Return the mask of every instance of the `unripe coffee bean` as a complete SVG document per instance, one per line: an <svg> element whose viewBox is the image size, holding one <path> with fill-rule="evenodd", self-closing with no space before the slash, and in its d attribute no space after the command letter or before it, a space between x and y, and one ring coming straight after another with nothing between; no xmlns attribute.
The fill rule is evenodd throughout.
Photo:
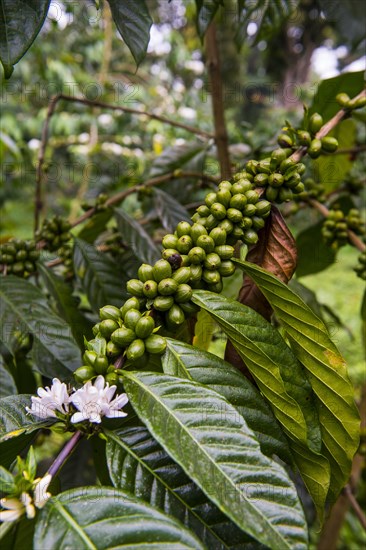
<svg viewBox="0 0 366 550"><path fill-rule="evenodd" d="M172 278L179 284L181 284L189 282L191 275L191 271L190 267L181 267L173 273Z"/></svg>
<svg viewBox="0 0 366 550"><path fill-rule="evenodd" d="M254 179L254 185L262 187L263 186L267 185L268 181L268 175L263 173L260 173L256 175Z"/></svg>
<svg viewBox="0 0 366 550"><path fill-rule="evenodd" d="M216 245L224 245L226 241L227 235L226 231L220 227L219 227L212 229L209 235L214 241Z"/></svg>
<svg viewBox="0 0 366 550"><path fill-rule="evenodd" d="M293 193L291 189L286 188L282 187L279 191L279 193L278 197L281 202L287 202L293 199Z"/></svg>
<svg viewBox="0 0 366 550"><path fill-rule="evenodd" d="M193 244L192 238L188 235L183 235L178 239L177 248L180 254L188 254L189 250L192 248Z"/></svg>
<svg viewBox="0 0 366 550"><path fill-rule="evenodd" d="M284 180L284 176L280 173L276 172L272 174L271 174L268 179L268 184L273 187L279 187L283 184Z"/></svg>
<svg viewBox="0 0 366 550"><path fill-rule="evenodd" d="M112 305L107 305L99 309L100 319L103 320L111 319L113 320L117 322L118 322L121 317L121 313L119 309L119 308L116 307Z"/></svg>
<svg viewBox="0 0 366 550"><path fill-rule="evenodd" d="M202 268L200 264L195 264L197 265L191 265L190 268L191 273L190 280L190 281L195 282L200 281L202 277Z"/></svg>
<svg viewBox="0 0 366 550"><path fill-rule="evenodd" d="M258 237L257 233L254 230L248 229L244 232L243 238L242 240L247 244L254 244L258 241Z"/></svg>
<svg viewBox="0 0 366 550"><path fill-rule="evenodd" d="M174 300L172 296L157 296L154 301L153 304L154 309L158 310L159 311L166 311L170 309L173 305L174 304Z"/></svg>
<svg viewBox="0 0 366 550"><path fill-rule="evenodd" d="M268 215L271 209L271 205L269 201L265 200L259 200L256 205L256 214L259 216L263 217L266 215Z"/></svg>
<svg viewBox="0 0 366 550"><path fill-rule="evenodd" d="M118 323L114 321L111 319L104 319L99 325L99 330L103 337L107 339L108 339L113 332L119 327Z"/></svg>
<svg viewBox="0 0 366 550"><path fill-rule="evenodd" d="M223 180L223 181L219 183L219 189L221 190L225 190L225 189L230 191L232 187L232 185L229 181L225 180Z"/></svg>
<svg viewBox="0 0 366 550"><path fill-rule="evenodd" d="M128 328L134 330L135 327L138 321L142 316L142 315L139 310L131 309L126 312L124 319L124 325Z"/></svg>
<svg viewBox="0 0 366 550"><path fill-rule="evenodd" d="M243 180L239 180L234 184L233 185L231 190L232 194L232 195L240 193L243 194L252 189L252 185L251 181L245 179Z"/></svg>
<svg viewBox="0 0 366 550"><path fill-rule="evenodd" d="M210 216L210 211L209 207L205 205L202 205L197 208L197 213L202 217L207 217L209 214Z"/></svg>
<svg viewBox="0 0 366 550"><path fill-rule="evenodd" d="M130 328L125 327L121 327L116 330L111 334L111 338L112 342L113 342L119 346L124 347L125 347L131 343L136 337L135 331Z"/></svg>
<svg viewBox="0 0 366 550"><path fill-rule="evenodd" d="M247 204L244 208L243 212L243 216L246 216L250 217L255 215L257 211L256 206L257 205L251 204Z"/></svg>
<svg viewBox="0 0 366 550"><path fill-rule="evenodd" d="M162 241L162 246L166 249L176 249L176 246L178 241L178 237L172 234L169 234L165 235Z"/></svg>
<svg viewBox="0 0 366 550"><path fill-rule="evenodd" d="M265 221L262 217L254 216L253 216L251 220L253 229L257 231L261 229L265 226Z"/></svg>
<svg viewBox="0 0 366 550"><path fill-rule="evenodd" d="M265 194L267 199L272 202L275 201L278 195L279 188L270 187L270 186L266 188L266 192Z"/></svg>
<svg viewBox="0 0 366 550"><path fill-rule="evenodd" d="M155 327L155 323L152 317L150 316L145 316L141 318L140 318L136 324L134 330L138 338L142 338L143 339L147 338L151 334Z"/></svg>
<svg viewBox="0 0 366 550"><path fill-rule="evenodd" d="M143 290L144 296L149 299L154 299L158 294L158 283L153 280L149 280L145 282L143 286Z"/></svg>
<svg viewBox="0 0 366 550"><path fill-rule="evenodd" d="M236 193L238 194L233 195L230 201L230 207L233 208L240 210L247 204L248 201L247 196L241 193Z"/></svg>
<svg viewBox="0 0 366 550"><path fill-rule="evenodd" d="M182 303L190 301L190 300L192 296L192 287L186 284L180 284L175 294L174 295L174 299L176 303Z"/></svg>
<svg viewBox="0 0 366 550"><path fill-rule="evenodd" d="M117 385L118 383L118 377L117 373L113 372L114 373L109 373L105 376L105 380L110 386Z"/></svg>
<svg viewBox="0 0 366 550"><path fill-rule="evenodd" d="M127 292L133 295L134 296L143 298L142 297L144 296L143 289L143 285L144 283L138 279L131 279L126 283Z"/></svg>
<svg viewBox="0 0 366 550"><path fill-rule="evenodd" d="M321 139L322 147L323 150L327 152L333 152L337 150L338 146L338 141L336 138L327 136Z"/></svg>
<svg viewBox="0 0 366 550"><path fill-rule="evenodd" d="M226 209L224 205L218 202L214 202L216 203L213 203L210 209L212 214L216 219L221 220L225 218L226 216Z"/></svg>
<svg viewBox="0 0 366 550"><path fill-rule="evenodd" d="M232 232L234 225L230 220L226 219L220 222L218 226L219 229L223 229L226 233L226 235L228 235ZM212 230L210 233L210 237L212 232ZM216 240L216 244L220 244L217 242Z"/></svg>
<svg viewBox="0 0 366 550"><path fill-rule="evenodd" d="M107 370L109 365L108 360L106 356L98 356L95 361L93 367L94 371L98 374L104 374Z"/></svg>
<svg viewBox="0 0 366 550"><path fill-rule="evenodd" d="M185 320L185 316L183 310L176 304L175 303L169 311L167 315L168 322L172 324L173 325L178 325L182 324Z"/></svg>
<svg viewBox="0 0 366 550"><path fill-rule="evenodd" d="M161 259L163 260L159 260L154 264L153 269L154 278L157 283L158 281L158 283L164 279L171 277L172 273L172 268L171 264L165 259Z"/></svg>
<svg viewBox="0 0 366 550"><path fill-rule="evenodd" d="M249 204L255 204L258 202L259 198L259 197L258 193L254 190L248 190L245 195Z"/></svg>
<svg viewBox="0 0 366 550"><path fill-rule="evenodd" d="M323 125L323 120L322 116L318 113L315 113L310 117L308 127L309 125L309 130L312 134L316 134L320 129Z"/></svg>
<svg viewBox="0 0 366 550"><path fill-rule="evenodd" d="M229 245L221 245L215 247L214 252L219 255L219 257L223 260L227 260L233 257L234 253L234 247L233 247Z"/></svg>
<svg viewBox="0 0 366 550"><path fill-rule="evenodd" d="M217 203L217 197L216 193L212 192L210 193L208 193L205 198L205 204L210 208L216 201Z"/></svg>
<svg viewBox="0 0 366 550"><path fill-rule="evenodd" d="M241 211L235 208L229 208L227 211L227 217L231 222L235 223L240 222L243 216Z"/></svg>
<svg viewBox="0 0 366 550"><path fill-rule="evenodd" d="M221 276L218 270L213 271L205 269L203 271L202 277L205 282L211 284L215 284L221 281Z"/></svg>
<svg viewBox="0 0 366 550"><path fill-rule="evenodd" d="M197 246L202 248L206 253L212 253L215 247L215 243L214 241L210 236L206 235L201 235L197 240Z"/></svg>
<svg viewBox="0 0 366 550"><path fill-rule="evenodd" d="M232 275L235 271L235 265L232 261L228 260L227 260L222 262L220 267L219 268L219 272L222 277L228 277Z"/></svg>
<svg viewBox="0 0 366 550"><path fill-rule="evenodd" d="M194 244L196 244L197 239L202 235L207 235L207 229L202 225L198 223L194 223L191 230L191 237L193 241Z"/></svg>
<svg viewBox="0 0 366 550"><path fill-rule="evenodd" d="M278 144L282 147L285 148L292 147L293 145L293 141L292 139L289 135L282 133L278 136L277 140Z"/></svg>
<svg viewBox="0 0 366 550"><path fill-rule="evenodd" d="M86 350L83 355L83 360L86 365L93 366L95 361L98 356L96 352L90 350Z"/></svg>
<svg viewBox="0 0 366 550"><path fill-rule="evenodd" d="M142 356L145 352L145 345L143 340L141 339L136 339L131 343L127 349L126 354L128 359L132 361L136 360L137 359Z"/></svg>
<svg viewBox="0 0 366 550"><path fill-rule="evenodd" d="M230 191L227 189L220 189L217 193L217 199L218 203L220 203L226 208L227 208L229 204L232 197ZM211 212L215 215L212 211L212 204L211 208Z"/></svg>
<svg viewBox="0 0 366 550"><path fill-rule="evenodd" d="M308 153L311 158L316 158L320 155L322 147L322 143L320 139L314 138L311 142L311 143L308 149Z"/></svg>
<svg viewBox="0 0 366 550"><path fill-rule="evenodd" d="M196 314L200 309L200 308L191 302L185 302L187 303L182 303L181 302L180 307L184 313L188 316Z"/></svg>
<svg viewBox="0 0 366 550"><path fill-rule="evenodd" d="M206 269L213 270L217 270L221 264L221 260L220 256L216 253L211 253L206 256L206 258L204 262L204 266Z"/></svg>
<svg viewBox="0 0 366 550"><path fill-rule="evenodd" d="M138 271L138 277L140 281L145 282L149 280L154 280L154 277L153 268L151 265L143 263L139 268Z"/></svg>
<svg viewBox="0 0 366 550"><path fill-rule="evenodd" d="M344 93L340 93L336 95L336 100L342 107L347 108L348 105L350 101L350 98L348 94Z"/></svg>
<svg viewBox="0 0 366 550"><path fill-rule="evenodd" d="M75 370L73 374L76 381L83 384L92 378L95 377L95 373L92 367L88 366L82 366Z"/></svg>
<svg viewBox="0 0 366 550"><path fill-rule="evenodd" d="M135 309L139 310L140 308L140 302L138 298L136 297L132 297L127 300L120 310L121 312L122 317L123 319L126 313L129 309Z"/></svg>
<svg viewBox="0 0 366 550"><path fill-rule="evenodd" d="M308 132L304 130L298 130L297 134L299 143L300 145L307 146L310 144L311 140L311 134Z"/></svg>
<svg viewBox="0 0 366 550"><path fill-rule="evenodd" d="M165 338L161 336L155 334L150 336L145 340L145 345L147 352L151 353L152 354L161 354L165 351L167 343Z"/></svg>
<svg viewBox="0 0 366 550"><path fill-rule="evenodd" d="M176 281L172 278L166 278L159 282L158 286L158 290L159 294L163 296L167 296L171 295L175 293L178 287L178 285Z"/></svg>
<svg viewBox="0 0 366 550"><path fill-rule="evenodd" d="M191 225L189 222L183 221L181 222L179 222L176 228L176 232L178 237L179 238L185 235L190 235L191 231Z"/></svg>

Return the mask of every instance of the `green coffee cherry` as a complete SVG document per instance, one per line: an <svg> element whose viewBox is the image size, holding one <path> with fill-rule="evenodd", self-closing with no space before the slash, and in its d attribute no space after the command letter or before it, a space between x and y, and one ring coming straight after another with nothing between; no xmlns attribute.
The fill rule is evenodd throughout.
<svg viewBox="0 0 366 550"><path fill-rule="evenodd" d="M221 280L217 283L213 284L207 284L207 289L212 292L218 293L218 294L222 292L223 288L223 284Z"/></svg>
<svg viewBox="0 0 366 550"><path fill-rule="evenodd" d="M291 158L287 158L281 163L280 167L280 171L283 175L284 174L289 170L293 168L296 164Z"/></svg>
<svg viewBox="0 0 366 550"><path fill-rule="evenodd" d="M167 278L171 277L172 273L172 267L170 263L165 259L161 259L163 260L159 260L154 264L153 271L155 281L159 283L161 281L166 278Z"/></svg>
<svg viewBox="0 0 366 550"><path fill-rule="evenodd" d="M179 264L183 267L188 267L190 264L190 260L188 256L188 255L183 254L179 257L181 257L181 264ZM175 265L172 263L173 268L176 269L180 266L179 265ZM171 262L171 259L170 260Z"/></svg>
<svg viewBox="0 0 366 550"><path fill-rule="evenodd" d="M304 130L298 130L297 134L298 138L299 144L303 146L307 146L310 145L311 139L311 134L308 132Z"/></svg>
<svg viewBox="0 0 366 550"><path fill-rule="evenodd" d="M111 335L111 338L112 342L113 342L119 346L124 347L130 344L136 337L135 331L130 328L124 327L116 329Z"/></svg>
<svg viewBox="0 0 366 550"><path fill-rule="evenodd" d="M215 243L213 239L207 235L201 235L197 240L197 246L202 248L206 253L212 253L215 247Z"/></svg>
<svg viewBox="0 0 366 550"><path fill-rule="evenodd" d="M229 208L227 211L227 217L231 222L236 223L240 222L242 219L243 215L241 211L235 208Z"/></svg>
<svg viewBox="0 0 366 550"><path fill-rule="evenodd" d="M281 186L284 182L284 176L280 173L274 172L276 173L271 174L268 179L268 184L273 187L277 188Z"/></svg>
<svg viewBox="0 0 366 550"><path fill-rule="evenodd" d="M94 371L98 374L104 374L107 370L109 365L107 357L103 356L98 356L95 361L93 367Z"/></svg>
<svg viewBox="0 0 366 550"><path fill-rule="evenodd" d="M96 336L99 332L99 327L100 323L97 323L97 324L93 326L92 331L94 336Z"/></svg>
<svg viewBox="0 0 366 550"><path fill-rule="evenodd" d="M221 260L220 256L216 253L211 253L206 256L206 258L204 262L204 266L206 269L213 270L217 270L221 264Z"/></svg>
<svg viewBox="0 0 366 550"><path fill-rule="evenodd" d="M171 257L180 256L178 250L176 249L165 249L167 250L163 250L162 255L163 259L169 262L170 264L170 261L169 261Z"/></svg>
<svg viewBox="0 0 366 550"><path fill-rule="evenodd" d="M147 264L142 264L138 270L138 277L140 281L145 282L149 280L154 280L154 275L153 268L151 265Z"/></svg>
<svg viewBox="0 0 366 550"><path fill-rule="evenodd" d="M195 314L201 309L192 302L185 302L187 303L182 303L181 302L180 307L186 315L186 316L190 316Z"/></svg>
<svg viewBox="0 0 366 550"><path fill-rule="evenodd" d="M220 189L217 193L217 202L227 208L229 205L232 196L229 190L224 188L225 189ZM211 212L214 214L212 211L212 207L215 205L211 205Z"/></svg>
<svg viewBox="0 0 366 550"><path fill-rule="evenodd" d="M333 152L337 150L339 144L337 139L333 137L325 137L321 139L322 149L327 152Z"/></svg>
<svg viewBox="0 0 366 550"><path fill-rule="evenodd" d="M320 155L322 147L322 143L320 139L314 138L311 142L311 143L308 149L308 153L311 158L316 158Z"/></svg>
<svg viewBox="0 0 366 550"><path fill-rule="evenodd" d="M105 378L106 382L111 386L119 384L118 383L119 378L117 374L118 373L112 372L114 373L108 373Z"/></svg>
<svg viewBox="0 0 366 550"><path fill-rule="evenodd" d="M213 203L210 209L211 211L211 213L216 219L221 220L225 218L226 216L226 209L224 205L218 202L214 202L216 203Z"/></svg>
<svg viewBox="0 0 366 550"><path fill-rule="evenodd" d="M134 330L138 338L142 338L143 339L147 338L151 334L155 327L155 323L152 317L150 316L145 316L138 320L134 329Z"/></svg>
<svg viewBox="0 0 366 550"><path fill-rule="evenodd" d="M169 322L173 325L178 325L182 324L185 320L185 316L183 310L176 304L174 304L169 311L167 315L168 321Z"/></svg>
<svg viewBox="0 0 366 550"><path fill-rule="evenodd" d="M228 260L221 262L221 265L218 270L221 276L224 277L228 277L232 275L235 271L235 265L232 261Z"/></svg>
<svg viewBox="0 0 366 550"><path fill-rule="evenodd" d="M172 278L179 284L181 284L189 282L191 275L191 271L190 267L181 267L173 273Z"/></svg>
<svg viewBox="0 0 366 550"><path fill-rule="evenodd" d="M239 194L244 194L248 191L252 189L252 184L249 180L243 179L244 180L239 180L234 184L233 185L231 190L232 194L232 195Z"/></svg>
<svg viewBox="0 0 366 550"><path fill-rule="evenodd" d="M188 253L188 257L190 260L192 264L199 264L205 260L206 256L206 252L199 246L194 246Z"/></svg>
<svg viewBox="0 0 366 550"><path fill-rule="evenodd" d="M99 310L100 318L102 320L112 319L113 320L117 322L119 321L121 317L121 313L119 309L119 308L116 307L111 305L106 305Z"/></svg>
<svg viewBox="0 0 366 550"><path fill-rule="evenodd" d="M178 283L172 278L166 278L159 282L158 289L159 294L163 296L167 296L171 295L175 293L178 287Z"/></svg>
<svg viewBox="0 0 366 550"><path fill-rule="evenodd" d="M172 234L169 234L165 235L162 241L162 244L165 249L176 249L176 246L178 241L178 237Z"/></svg>
<svg viewBox="0 0 366 550"><path fill-rule="evenodd" d="M342 107L347 108L350 101L350 98L348 94L344 93L340 93L336 95L336 100Z"/></svg>
<svg viewBox="0 0 366 550"><path fill-rule="evenodd" d="M202 277L205 282L211 284L215 284L221 281L221 276L218 270L210 270L204 269L203 272Z"/></svg>
<svg viewBox="0 0 366 550"><path fill-rule="evenodd" d="M209 209L216 201L217 203L217 197L216 193L212 192L210 193L208 193L205 198L205 203Z"/></svg>
<svg viewBox="0 0 366 550"><path fill-rule="evenodd" d="M180 284L175 294L174 295L174 299L176 303L182 303L190 301L192 297L192 287L186 284Z"/></svg>
<svg viewBox="0 0 366 550"><path fill-rule="evenodd" d="M177 224L176 231L178 238L179 238L185 235L190 235L191 233L191 227L190 223L186 222L187 221L183 221Z"/></svg>
<svg viewBox="0 0 366 550"><path fill-rule="evenodd" d="M258 236L256 232L250 229L247 229L244 233L243 237L243 241L247 244L255 244L258 240Z"/></svg>
<svg viewBox="0 0 366 550"><path fill-rule="evenodd" d="M88 350L87 349L83 355L83 360L86 365L93 366L95 361L98 356L96 352Z"/></svg>
<svg viewBox="0 0 366 550"><path fill-rule="evenodd" d="M191 265L190 268L191 275L190 276L190 281L195 282L200 281L202 277L202 268L199 262L195 265Z"/></svg>
<svg viewBox="0 0 366 550"><path fill-rule="evenodd" d="M128 328L134 330L137 323L140 319L141 319L142 315L139 310L131 309L126 312L124 319L124 325Z"/></svg>
<svg viewBox="0 0 366 550"><path fill-rule="evenodd" d="M193 241L194 245L195 244L198 238L202 235L207 235L207 230L203 225L198 223L194 223L191 229L191 237Z"/></svg>
<svg viewBox="0 0 366 550"><path fill-rule="evenodd" d="M277 141L280 146L281 147L286 148L290 148L293 146L293 142L292 138L289 135L282 133L278 136Z"/></svg>
<svg viewBox="0 0 366 550"><path fill-rule="evenodd" d="M243 216L245 216L250 217L255 215L257 211L256 206L257 205L251 204L247 204L244 208L243 212Z"/></svg>
<svg viewBox="0 0 366 550"><path fill-rule="evenodd" d="M293 199L293 192L291 189L283 188L283 187L279 190L279 194L278 197L280 202L287 202Z"/></svg>
<svg viewBox="0 0 366 550"><path fill-rule="evenodd" d="M142 297L144 296L143 289L143 282L138 279L131 279L126 283L127 292L133 295L134 296L143 298Z"/></svg>
<svg viewBox="0 0 366 550"><path fill-rule="evenodd" d="M214 252L219 255L219 257L223 260L227 260L233 257L234 253L234 249L232 246L228 245L221 245L215 247Z"/></svg>
<svg viewBox="0 0 366 550"><path fill-rule="evenodd" d="M167 343L165 338L161 336L155 334L150 336L145 340L145 345L147 352L151 353L152 354L161 354L165 351Z"/></svg>
<svg viewBox="0 0 366 550"><path fill-rule="evenodd" d="M132 361L133 361L141 357L145 352L145 345L143 340L141 339L136 339L131 343L127 349L126 354L128 359Z"/></svg>
<svg viewBox="0 0 366 550"><path fill-rule="evenodd" d="M247 162L246 167L246 171L250 174L254 176L258 173L259 170L258 169L259 162L255 160L251 160Z"/></svg>
<svg viewBox="0 0 366 550"><path fill-rule="evenodd" d="M137 297L133 297L128 299L120 310L121 312L122 317L123 319L126 313L129 309L135 309L139 310L140 308L140 302L138 298Z"/></svg>
<svg viewBox="0 0 366 550"><path fill-rule="evenodd" d="M241 238L243 236L243 232L242 228L238 225L235 225L232 232L230 236L237 240ZM229 240L228 241L229 243ZM234 241L235 243L235 240Z"/></svg>
<svg viewBox="0 0 366 550"><path fill-rule="evenodd" d="M257 186L262 187L267 185L268 181L268 175L263 173L260 173L256 175L254 179L254 184Z"/></svg>
<svg viewBox="0 0 366 550"><path fill-rule="evenodd" d="M265 220L262 218L257 216L253 216L251 219L251 223L252 222L250 226L245 228L253 227L253 229L257 231L261 229L265 226Z"/></svg>
<svg viewBox="0 0 366 550"><path fill-rule="evenodd" d="M154 309L158 310L159 311L167 311L173 306L174 302L174 300L172 296L157 296L154 301L153 304Z"/></svg>
<svg viewBox="0 0 366 550"><path fill-rule="evenodd" d="M218 226L219 229L223 229L225 231L226 235L228 235L232 232L234 225L230 220L226 219L220 222ZM222 243L218 243L216 240L216 244L220 244ZM212 230L210 233L210 237L212 232Z"/></svg>
<svg viewBox="0 0 366 550"><path fill-rule="evenodd" d="M320 129L323 125L323 118L319 113L315 113L310 117L308 126L311 133L312 134L316 134Z"/></svg>
<svg viewBox="0 0 366 550"><path fill-rule="evenodd" d="M144 283L143 288L143 292L145 296L149 299L152 299L156 297L158 293L158 284L153 280L149 280Z"/></svg>
<svg viewBox="0 0 366 550"><path fill-rule="evenodd" d="M241 229L246 229L252 227L253 223L253 219L251 217L245 216L239 224L239 227L243 228ZM253 218L255 217L254 215Z"/></svg>
<svg viewBox="0 0 366 550"><path fill-rule="evenodd" d="M287 153L285 149L281 148L274 150L271 154L270 166L273 171L287 156Z"/></svg>
<svg viewBox="0 0 366 550"><path fill-rule="evenodd" d="M271 209L271 205L269 201L265 200L259 200L256 205L256 214L259 216L264 217L268 215L269 215Z"/></svg>
<svg viewBox="0 0 366 550"><path fill-rule="evenodd" d="M232 185L229 181L225 180L224 179L221 183L220 181L219 188L220 190L224 190L226 189L230 191L232 186Z"/></svg>
<svg viewBox="0 0 366 550"><path fill-rule="evenodd" d="M259 197L258 193L254 190L251 190L247 191L245 195L246 195L247 201L250 204L255 204L258 202L259 198Z"/></svg>
<svg viewBox="0 0 366 550"><path fill-rule="evenodd" d="M207 205L202 205L197 208L197 213L202 217L207 217L209 214L210 216L210 210ZM191 234L192 236L192 233Z"/></svg>
<svg viewBox="0 0 366 550"><path fill-rule="evenodd" d="M75 370L73 374L76 381L82 384L83 384L94 377L95 377L95 373L92 367L88 366L82 366Z"/></svg>
<svg viewBox="0 0 366 550"><path fill-rule="evenodd" d="M103 337L107 339L108 339L113 332L119 327L118 323L114 321L111 319L104 319L99 325L99 330Z"/></svg>
<svg viewBox="0 0 366 550"><path fill-rule="evenodd" d="M223 229L219 227L218 227L211 230L209 235L214 241L216 245L224 245L226 241L227 235L226 231Z"/></svg>
<svg viewBox="0 0 366 550"><path fill-rule="evenodd" d="M184 235L178 239L177 248L178 252L181 254L188 254L189 250L192 248L193 244L192 238L188 235Z"/></svg>
<svg viewBox="0 0 366 550"><path fill-rule="evenodd" d="M241 210L247 203L248 201L247 196L241 193L236 193L238 194L233 195L230 201L230 207L236 209Z"/></svg>

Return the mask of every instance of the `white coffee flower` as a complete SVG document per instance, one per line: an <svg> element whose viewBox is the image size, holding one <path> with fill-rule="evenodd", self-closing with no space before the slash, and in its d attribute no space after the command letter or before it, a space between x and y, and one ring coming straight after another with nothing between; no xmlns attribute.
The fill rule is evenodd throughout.
<svg viewBox="0 0 366 550"><path fill-rule="evenodd" d="M43 508L49 498L52 496L51 493L47 492L48 487L52 479L52 475L47 474L37 482L34 488L34 503L37 508Z"/></svg>
<svg viewBox="0 0 366 550"><path fill-rule="evenodd" d="M68 393L66 384L61 382L56 378L54 378L51 388L47 387L45 388L39 387L37 390L38 397L31 396L32 403L31 408L26 407L26 411L37 417L42 418L57 417L55 413L56 410L64 414L68 413L70 399Z"/></svg>
<svg viewBox="0 0 366 550"><path fill-rule="evenodd" d="M28 493L24 492L21 494L20 501L16 498L6 498L0 499L0 504L5 510L0 511L0 521L5 522L11 522L16 521L24 515L24 512L29 520L35 518L35 508L33 504L32 499Z"/></svg>
<svg viewBox="0 0 366 550"><path fill-rule="evenodd" d="M78 410L71 418L71 422L75 423L87 420L93 423L100 423L103 416L110 418L124 417L128 414L120 410L128 401L126 394L122 394L112 399L117 388L115 385L109 386L109 383L106 383L104 377L100 375L95 380L94 385L89 381L80 389L76 391L71 395L70 400Z"/></svg>

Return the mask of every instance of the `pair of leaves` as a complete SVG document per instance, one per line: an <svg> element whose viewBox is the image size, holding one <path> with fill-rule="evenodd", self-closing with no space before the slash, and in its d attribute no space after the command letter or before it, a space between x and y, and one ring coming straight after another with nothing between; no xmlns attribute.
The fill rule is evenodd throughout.
<svg viewBox="0 0 366 550"><path fill-rule="evenodd" d="M124 377L124 386L133 407L150 432L174 460L219 508L240 528L260 542L274 549L306 548L306 527L302 509L295 490L284 469L275 462L262 454L257 440L238 411L223 397L209 388L192 381L157 373L125 372Z"/></svg>
<svg viewBox="0 0 366 550"><path fill-rule="evenodd" d="M76 369L80 364L80 352L70 333L70 329L65 321L51 311L46 299L39 289L27 281L14 276L8 276L2 280L0 292L0 311L1 331L0 340L10 348L12 336L17 329L30 334L33 338L32 356L34 360L36 369L49 378L56 376L63 378L70 376L70 372Z"/></svg>
<svg viewBox="0 0 366 550"><path fill-rule="evenodd" d="M336 499L340 491L347 481L351 470L353 456L357 450L359 441L359 416L354 400L354 392L342 357L332 341L324 324L296 294L284 284L266 271L252 264L235 260L235 262L251 276L269 301L285 330L297 357L305 369L316 398L316 402L322 434L322 452L329 461L331 468L331 480L328 498L332 502Z"/></svg>

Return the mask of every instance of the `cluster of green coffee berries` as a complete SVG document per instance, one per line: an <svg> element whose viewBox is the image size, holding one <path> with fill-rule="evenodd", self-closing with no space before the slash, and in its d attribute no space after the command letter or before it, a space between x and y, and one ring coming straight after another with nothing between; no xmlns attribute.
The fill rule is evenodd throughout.
<svg viewBox="0 0 366 550"><path fill-rule="evenodd" d="M280 148L273 151L271 156L260 161L250 160L246 165L245 169L253 179L254 187L265 187L265 196L268 201L281 203L289 201L298 194L303 192L305 188L301 180L301 176L305 172L306 166L302 163L296 163L290 157L292 150L291 148Z"/></svg>
<svg viewBox="0 0 366 550"><path fill-rule="evenodd" d="M358 265L353 269L356 273L361 279L366 281L366 250L362 252L358 258Z"/></svg>
<svg viewBox="0 0 366 550"><path fill-rule="evenodd" d="M93 327L93 332L98 342L98 354L93 347L93 340L89 344L91 349L87 349L83 355L84 365L78 368L74 373L75 379L81 383L102 374L110 384L120 384L122 371L114 366L114 362L118 357L125 356L126 360L125 367L131 362L135 367L144 366L148 363L150 355L161 355L166 347L166 339L156 333L159 328L155 326L154 318L149 311L140 312L144 302L134 296L126 301L120 309L112 305L107 305L100 309L100 322Z"/></svg>
<svg viewBox="0 0 366 550"><path fill-rule="evenodd" d="M321 202L325 201L325 188L322 182L317 183L313 178L306 178L304 181L305 190L293 198L303 200L308 198L315 199Z"/></svg>
<svg viewBox="0 0 366 550"><path fill-rule="evenodd" d="M105 211L108 207L106 204L107 198L108 200L108 195L104 193L100 193L95 199L94 201L86 201L82 202L81 207L84 211L90 210L90 209L94 208L96 213L99 212Z"/></svg>
<svg viewBox="0 0 366 550"><path fill-rule="evenodd" d="M357 99L355 98L351 99L346 93L340 93L336 96L336 100L343 109L352 111L353 110L362 108L366 106L366 97L361 97Z"/></svg>
<svg viewBox="0 0 366 550"><path fill-rule="evenodd" d="M278 138L279 147L295 149L298 147L303 146L307 147L307 152L311 158L315 159L323 153L331 153L337 150L338 146L338 142L336 138L329 136L324 137L320 139L316 137L317 134L323 125L323 117L318 113L314 113L309 118L306 129L303 128L296 130L292 128L283 128L281 133Z"/></svg>
<svg viewBox="0 0 366 550"><path fill-rule="evenodd" d="M106 251L114 257L117 257L123 253L126 249L126 247L123 242L122 236L116 227L113 227L110 234L106 238L104 241L104 245L106 246Z"/></svg>
<svg viewBox="0 0 366 550"><path fill-rule="evenodd" d="M12 274L20 277L27 278L36 271L36 262L39 257L39 252L36 248L36 243L32 240L26 240L14 239L0 245L0 271L5 274Z"/></svg>
<svg viewBox="0 0 366 550"><path fill-rule="evenodd" d="M357 209L351 209L346 216L346 214L335 206L335 207L330 210L322 228L322 234L325 241L328 244L335 250L346 244L348 241L348 230L351 230L357 234L361 235L365 233L364 223Z"/></svg>
<svg viewBox="0 0 366 550"><path fill-rule="evenodd" d="M40 229L35 234L37 242L44 241L44 248L52 252L56 251L70 240L71 236L70 232L71 226L70 222L60 216L57 215L49 219L44 220Z"/></svg>

